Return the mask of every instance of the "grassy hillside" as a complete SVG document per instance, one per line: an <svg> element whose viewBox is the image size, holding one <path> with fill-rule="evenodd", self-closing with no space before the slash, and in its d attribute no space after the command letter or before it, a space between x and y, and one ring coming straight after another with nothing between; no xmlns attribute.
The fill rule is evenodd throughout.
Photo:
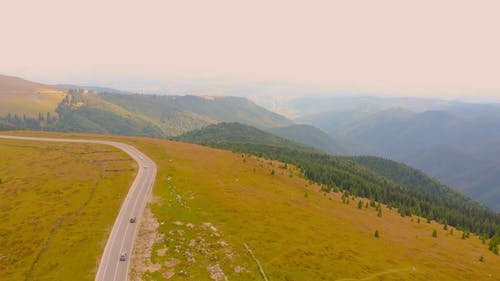
<svg viewBox="0 0 500 281"><path fill-rule="evenodd" d="M145 95L123 95L107 93L102 95L103 98L128 110L134 112L151 117L163 123L175 123L177 119L183 120L186 125L181 128L169 128L173 131L167 134L170 136L175 136L185 132L200 128L209 124L219 122L238 122L262 128L266 128L289 125L293 123L284 117L258 106L252 102L246 99L237 97L211 97L189 96L167 96Z"/></svg>
<svg viewBox="0 0 500 281"><path fill-rule="evenodd" d="M124 197L131 183L135 169L134 162L124 153L114 148L100 145L49 143L0 139L0 208L2 216L0 223L0 280L93 280L96 268L106 240Z"/></svg>
<svg viewBox="0 0 500 281"><path fill-rule="evenodd" d="M146 254L139 256L132 271L144 273L144 280L187 280L213 280L222 274L230 280L260 280L258 267L242 244L247 243L270 280L500 280L499 257L488 251L476 235L462 241L462 232L449 226L447 230L435 222L427 223L423 218L402 216L382 205L380 218L374 207L364 207L369 200L349 197L349 204L342 203L341 193L320 193L320 188L301 177L299 171L290 165L245 155L194 145L156 139L92 136L126 142L136 146L155 160L159 167L153 202L150 206L155 216L151 224L141 226L141 233L151 238L151 257L147 246L135 251L146 250ZM363 208L356 207L361 199ZM373 236L378 229L379 239ZM431 236L435 229L437 237ZM46 135L45 133L28 133Z"/></svg>
<svg viewBox="0 0 500 281"><path fill-rule="evenodd" d="M246 141L234 141L229 134L213 134L210 130L202 129L201 130L184 135L182 140L256 155L293 164L299 167L310 180L323 185L326 190L342 190L348 193L369 198L388 204L399 209L402 215L417 215L424 216L431 220L436 220L478 233L486 233L490 236L500 232L500 215L493 212L467 197L440 184L435 184L435 181L420 173L421 178L417 185L410 182L405 182L405 178L393 180L388 176L360 165L348 158L331 156L315 151L307 151L299 148L253 141L255 134L240 134L245 130L238 130L239 139L247 138ZM396 167L402 170L408 168L410 172L416 173L416 171L406 166ZM402 172L399 176L407 176ZM234 123L233 127L239 125Z"/></svg>
<svg viewBox="0 0 500 281"><path fill-rule="evenodd" d="M146 135L158 137L165 136L162 130L157 126L147 117L132 113L115 104L102 99L98 93L76 90L69 90L68 94L58 107L57 111L61 117L55 123L50 125L53 130L73 132L104 133L126 135Z"/></svg>
<svg viewBox="0 0 500 281"><path fill-rule="evenodd" d="M156 272L147 275L146 280L164 280L161 275L172 270L176 274L174 280L188 279L209 280L206 268L217 263L230 280L260 280L256 264L250 259L242 244L247 243L262 264L270 280L340 280L372 278L376 280L447 280L485 278L491 275L493 281L500 273L496 265L499 259L481 246L479 239L460 240L461 232L455 229L453 235L442 229L443 225L418 223L416 218L403 218L395 212L383 207L383 216L379 218L374 208L356 208L357 199L348 205L341 203L340 194L325 194L316 192L320 187L309 185L307 181L297 176L297 170L280 168L283 164L247 156L188 145L172 143L165 143L166 154L163 163L171 163L162 186L156 193L163 202L152 207L161 224L158 231L165 234L165 241L156 243L151 261L155 264L166 264L176 258L181 262L172 269L164 265ZM205 252L196 252L197 247L190 247L191 240L198 245L215 243ZM483 255L494 264L481 263L477 260ZM204 223L211 223L218 231L203 228ZM186 256L192 253L195 260L191 265ZM433 229L439 230L438 238L432 238ZM377 239L372 235L378 229L381 237ZM182 270L186 272L187 278L177 273ZM160 256L166 247L168 255ZM195 228L186 227L191 222ZM181 221L184 225L173 224ZM243 273L235 273L243 268Z"/></svg>
<svg viewBox="0 0 500 281"><path fill-rule="evenodd" d="M32 117L37 117L39 113L43 114L45 116L47 112L54 114L58 104L59 104L64 97L64 91L57 88L31 82L15 77L0 75L0 116L5 116L10 113L12 115Z"/></svg>

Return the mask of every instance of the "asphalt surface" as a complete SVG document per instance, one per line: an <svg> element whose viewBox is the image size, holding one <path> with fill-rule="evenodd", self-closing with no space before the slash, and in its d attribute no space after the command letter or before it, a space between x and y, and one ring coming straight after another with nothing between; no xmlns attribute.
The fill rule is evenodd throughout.
<svg viewBox="0 0 500 281"><path fill-rule="evenodd" d="M141 220L141 216L149 198L156 178L157 166L153 161L134 147L123 143L109 141L78 139L72 139L10 136L0 135L0 139L13 139L33 141L87 143L110 145L122 150L125 152L138 163L138 172L122 205L106 244L95 279L97 281L126 281L128 277L130 262L130 258L135 240ZM127 256L125 261L120 261L120 254L125 252ZM135 224L129 221L132 217L137 217Z"/></svg>

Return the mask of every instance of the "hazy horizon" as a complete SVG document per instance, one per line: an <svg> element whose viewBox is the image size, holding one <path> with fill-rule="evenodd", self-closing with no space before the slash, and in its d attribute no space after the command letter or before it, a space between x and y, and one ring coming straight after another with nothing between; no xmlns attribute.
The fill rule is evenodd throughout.
<svg viewBox="0 0 500 281"><path fill-rule="evenodd" d="M281 88L294 88L336 95L411 97L424 97L484 101L500 101L500 83L497 78L500 71L500 40L495 32L500 20L496 13L500 7L497 1L420 1L416 3L403 3L399 1L356 2L326 1L256 1L248 2L222 1L199 2L193 1L142 1L71 1L50 0L46 1L5 1L0 12L0 23L4 44L0 53L0 73L51 84L68 83L91 85L146 92L162 91L174 85L194 85L198 87L232 87L236 85L282 85ZM293 95L281 91L279 95Z"/></svg>

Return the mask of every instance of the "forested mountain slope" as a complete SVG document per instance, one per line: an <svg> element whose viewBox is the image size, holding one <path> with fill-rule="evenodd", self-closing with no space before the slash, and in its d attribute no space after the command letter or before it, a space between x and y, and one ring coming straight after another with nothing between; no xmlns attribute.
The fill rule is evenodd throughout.
<svg viewBox="0 0 500 281"><path fill-rule="evenodd" d="M415 214L478 233L486 233L491 236L495 233L500 233L500 215L493 212L468 197L450 189L407 166L390 162L393 169L396 164L397 172L392 174L384 169L389 166L383 159L369 158L377 160L371 162L344 157L337 157L314 151L308 151L300 148L267 144L252 141L252 136L248 135L245 141L241 137L236 141L229 139L223 140L220 136L212 138L213 134L208 130L202 129L179 137L183 140L252 154L293 164L300 168L307 178L319 184L323 184L325 190L341 190L347 193L372 199L397 208L402 215L408 215ZM381 163L380 167L385 168L377 171L377 161ZM362 161L364 165L357 164Z"/></svg>

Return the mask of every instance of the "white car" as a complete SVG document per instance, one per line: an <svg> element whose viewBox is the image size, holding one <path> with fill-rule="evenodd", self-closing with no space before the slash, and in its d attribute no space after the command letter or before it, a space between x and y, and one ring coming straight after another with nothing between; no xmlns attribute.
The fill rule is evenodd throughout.
<svg viewBox="0 0 500 281"><path fill-rule="evenodd" d="M122 252L120 255L120 259L118 260L122 261L126 261L127 257L127 252Z"/></svg>

